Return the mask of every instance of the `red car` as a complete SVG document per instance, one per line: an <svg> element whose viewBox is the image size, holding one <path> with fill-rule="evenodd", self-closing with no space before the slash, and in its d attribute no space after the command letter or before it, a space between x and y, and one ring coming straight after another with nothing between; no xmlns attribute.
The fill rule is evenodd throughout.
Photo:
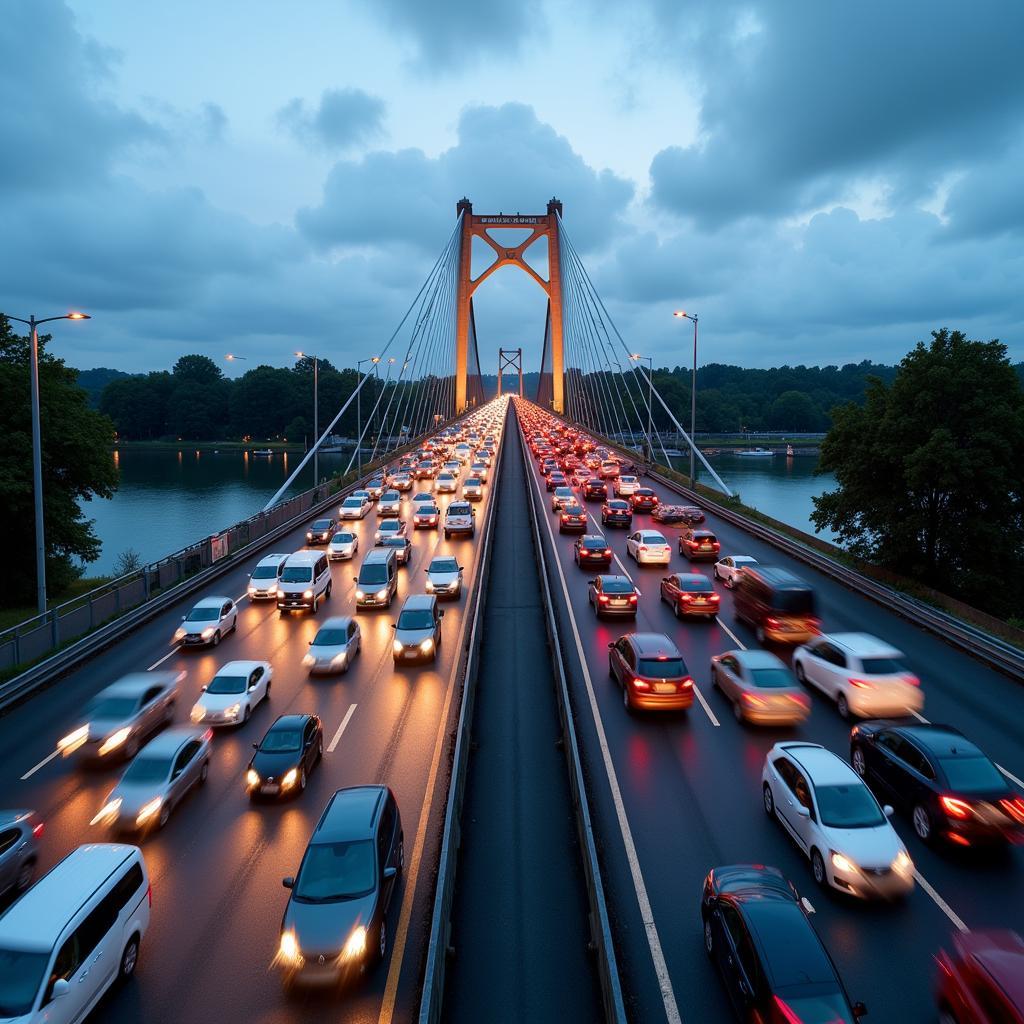
<svg viewBox="0 0 1024 1024"><path fill-rule="evenodd" d="M564 507L559 518L559 533L566 533L575 532L584 533L587 525L587 513L579 504L571 504Z"/></svg>
<svg viewBox="0 0 1024 1024"><path fill-rule="evenodd" d="M681 653L671 639L663 634L647 633L626 634L614 643L609 643L609 673L622 687L624 705L629 712L637 709L656 710L685 710L692 705L694 697L693 682Z"/></svg>
<svg viewBox="0 0 1024 1024"><path fill-rule="evenodd" d="M611 567L612 551L603 536L587 534L578 538L574 545L574 558L578 567L595 566L603 568Z"/></svg>
<svg viewBox="0 0 1024 1024"><path fill-rule="evenodd" d="M936 992L940 1021L958 1024L1024 1024L1024 938L1011 930L981 930L953 934L953 952L948 954L944 949L937 955L938 970Z"/></svg>
<svg viewBox="0 0 1024 1024"><path fill-rule="evenodd" d="M590 478L583 483L582 493L585 500L598 500L605 501L607 498L607 486L605 482L598 478Z"/></svg>
<svg viewBox="0 0 1024 1024"><path fill-rule="evenodd" d="M657 507L659 500L657 496L653 490L649 488L638 488L632 495L630 501L635 512L651 512Z"/></svg>
<svg viewBox="0 0 1024 1024"><path fill-rule="evenodd" d="M439 525L440 515L439 509L434 505L422 502L417 504L415 513L413 517L413 525L414 529L432 529L437 530Z"/></svg>
<svg viewBox="0 0 1024 1024"><path fill-rule="evenodd" d="M719 610L720 598L714 591L711 579L699 573L676 573L662 578L660 588L660 599L669 603L678 619L687 616L700 616L710 619L714 619Z"/></svg>
<svg viewBox="0 0 1024 1024"><path fill-rule="evenodd" d="M715 535L709 530L689 528L682 531L678 541L679 553L686 556L690 561L702 560L717 561L720 545Z"/></svg>

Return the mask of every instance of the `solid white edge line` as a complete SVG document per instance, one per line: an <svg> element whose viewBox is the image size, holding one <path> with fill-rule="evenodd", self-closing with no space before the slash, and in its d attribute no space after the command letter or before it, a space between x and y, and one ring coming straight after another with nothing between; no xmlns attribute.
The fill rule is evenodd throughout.
<svg viewBox="0 0 1024 1024"><path fill-rule="evenodd" d="M60 749L57 748L41 761L23 775L21 777L21 781L27 780L39 770L51 761L52 759L60 754Z"/></svg>
<svg viewBox="0 0 1024 1024"><path fill-rule="evenodd" d="M555 561L582 671L604 765L632 879L667 1019L672 1024L683 1024L679 1011L631 831L597 702L596 696L569 595L564 571L557 555L557 546L549 519L545 516L541 516L546 526L555 556ZM527 471L540 498L540 507L544 506L543 496L539 490L533 464L527 459ZM523 443L521 429L519 442Z"/></svg>
<svg viewBox="0 0 1024 1024"><path fill-rule="evenodd" d="M964 922L952 909L915 867L914 876L916 880L936 905L947 917L959 931L966 932L970 930Z"/></svg>
<svg viewBox="0 0 1024 1024"><path fill-rule="evenodd" d="M915 710L908 707L907 710L910 714L920 722L924 724L931 724L929 720Z"/></svg>
<svg viewBox="0 0 1024 1024"><path fill-rule="evenodd" d="M341 722L327 749L328 754L334 752L346 728L358 705L356 703L352 703Z"/></svg>

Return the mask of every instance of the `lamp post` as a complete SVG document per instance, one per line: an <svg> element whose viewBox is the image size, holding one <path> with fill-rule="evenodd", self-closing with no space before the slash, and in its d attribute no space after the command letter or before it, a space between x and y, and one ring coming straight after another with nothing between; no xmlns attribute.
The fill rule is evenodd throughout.
<svg viewBox="0 0 1024 1024"><path fill-rule="evenodd" d="M301 351L295 351L295 356L299 358L312 358L313 362L314 423L314 442L316 445L319 439L318 418L318 357ZM314 450L314 486L317 486L319 482L318 463L318 456L319 450L317 446Z"/></svg>
<svg viewBox="0 0 1024 1024"><path fill-rule="evenodd" d="M362 432L361 421L361 387L357 392L357 437L356 441L357 455L357 471L361 473L361 436ZM375 356L365 358L357 362L357 373L362 374L361 367L366 362L373 363L375 367L380 361L380 357Z"/></svg>
<svg viewBox="0 0 1024 1024"><path fill-rule="evenodd" d="M647 435L648 457L651 462L653 461L653 358L634 353L629 358L635 361L648 361L648 379L649 385L648 408L648 426Z"/></svg>
<svg viewBox="0 0 1024 1024"><path fill-rule="evenodd" d="M247 357L239 355L232 353L227 353L224 358L228 361L247 361Z"/></svg>
<svg viewBox="0 0 1024 1024"><path fill-rule="evenodd" d="M40 405L38 367L38 325L59 320L89 320L91 316L77 312L37 320L33 314L28 320L7 315L6 319L26 324L30 327L30 369L33 454L33 479L37 591L37 614L44 615L47 609L45 566L45 537L42 489Z"/></svg>
<svg viewBox="0 0 1024 1024"><path fill-rule="evenodd" d="M690 314L680 310L673 313L676 318L684 318L692 321L694 326L693 345L693 357L691 381L691 412L690 435L691 440L690 453L690 483L691 489L695 484L695 426L696 392L697 352L698 338L698 315Z"/></svg>

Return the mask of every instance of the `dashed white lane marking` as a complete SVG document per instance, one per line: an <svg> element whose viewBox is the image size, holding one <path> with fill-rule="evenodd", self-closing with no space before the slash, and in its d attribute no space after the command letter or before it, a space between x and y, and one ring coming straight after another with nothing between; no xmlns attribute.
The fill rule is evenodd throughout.
<svg viewBox="0 0 1024 1024"><path fill-rule="evenodd" d="M725 625L720 616L716 616L716 622L738 646L742 650L747 650L746 645Z"/></svg>
<svg viewBox="0 0 1024 1024"><path fill-rule="evenodd" d="M908 707L907 709L913 717L914 717L920 722L924 724L930 724L929 720L915 710Z"/></svg>
<svg viewBox="0 0 1024 1024"><path fill-rule="evenodd" d="M153 671L179 651L179 647L175 646L167 653L158 660L148 667L147 671Z"/></svg>
<svg viewBox="0 0 1024 1024"><path fill-rule="evenodd" d="M566 579L560 560L557 556L557 547L550 521L543 515L553 550L556 554L555 561L583 675L596 732L629 867L667 1019L670 1024L682 1024L681 1018L634 841L600 713L594 688L569 595ZM541 508L544 503L532 466L527 459L527 470L541 499Z"/></svg>
<svg viewBox="0 0 1024 1024"><path fill-rule="evenodd" d="M720 723L695 682L694 682L693 687L695 694L704 710L715 727L720 727Z"/></svg>
<svg viewBox="0 0 1024 1024"><path fill-rule="evenodd" d="M622 575L626 576L634 586L638 595L642 596L642 593L636 584L631 575L619 557L617 553L613 552L613 558L620 570ZM596 529L603 532L604 528L597 520L592 513L588 512L588 516L593 523Z"/></svg>
<svg viewBox="0 0 1024 1024"><path fill-rule="evenodd" d="M333 753L337 746L346 728L358 705L353 702L350 706L332 739L327 749L328 753Z"/></svg>
<svg viewBox="0 0 1024 1024"><path fill-rule="evenodd" d="M964 922L952 909L915 867L914 876L917 882L938 907L960 932L967 932L970 930Z"/></svg>
<svg viewBox="0 0 1024 1024"><path fill-rule="evenodd" d="M61 753L58 747L45 758L20 777L23 782L28 779L53 759Z"/></svg>

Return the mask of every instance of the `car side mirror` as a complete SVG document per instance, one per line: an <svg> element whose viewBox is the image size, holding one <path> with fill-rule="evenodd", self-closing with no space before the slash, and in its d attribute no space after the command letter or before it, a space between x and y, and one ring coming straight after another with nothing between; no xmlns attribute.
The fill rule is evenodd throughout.
<svg viewBox="0 0 1024 1024"><path fill-rule="evenodd" d="M353 581L358 584L358 578L357 576L353 576Z"/></svg>
<svg viewBox="0 0 1024 1024"><path fill-rule="evenodd" d="M182 616L181 619L182 622L186 621L186 616ZM62 979L57 979L60 980L64 980Z"/></svg>
<svg viewBox="0 0 1024 1024"><path fill-rule="evenodd" d="M206 692L207 690L207 686L205 685L201 687L201 692Z"/></svg>
<svg viewBox="0 0 1024 1024"><path fill-rule="evenodd" d="M247 692L251 693L254 692L255 688L256 688L255 684L253 684L248 686Z"/></svg>
<svg viewBox="0 0 1024 1024"><path fill-rule="evenodd" d="M396 629L397 627L396 623L391 623L389 628Z"/></svg>
<svg viewBox="0 0 1024 1024"><path fill-rule="evenodd" d="M887 804L883 806L883 811L886 817L889 818L893 816L894 810L893 806Z"/></svg>
<svg viewBox="0 0 1024 1024"><path fill-rule="evenodd" d="M259 748L259 744L255 742L252 743L252 748L256 750L260 749Z"/></svg>
<svg viewBox="0 0 1024 1024"><path fill-rule="evenodd" d="M384 871L384 880L390 880L394 879L397 875L397 869L394 867L386 867Z"/></svg>
<svg viewBox="0 0 1024 1024"><path fill-rule="evenodd" d="M611 650L615 647L614 642L609 642L606 647L610 650Z"/></svg>
<svg viewBox="0 0 1024 1024"><path fill-rule="evenodd" d="M308 646L312 646L313 642L314 641L310 640L308 642Z"/></svg>
<svg viewBox="0 0 1024 1024"><path fill-rule="evenodd" d="M800 897L800 903L803 908L808 915L815 913L815 909L809 900L805 897Z"/></svg>
<svg viewBox="0 0 1024 1024"><path fill-rule="evenodd" d="M294 885L294 876L289 876L282 879L282 885L288 889L292 889Z"/></svg>
<svg viewBox="0 0 1024 1024"><path fill-rule="evenodd" d="M439 611L439 618L443 618L445 614L445 609L444 611L443 609Z"/></svg>
<svg viewBox="0 0 1024 1024"><path fill-rule="evenodd" d="M68 980L61 978L57 978L53 984L51 994L51 999L56 999L67 995L70 990L70 986Z"/></svg>
<svg viewBox="0 0 1024 1024"><path fill-rule="evenodd" d="M868 1014L868 1010L865 1004L861 1001L854 1002L853 1011L853 1015L857 1020Z"/></svg>
<svg viewBox="0 0 1024 1024"><path fill-rule="evenodd" d="M802 804L797 804L796 811L799 816L805 818L809 818L810 814L809 808Z"/></svg>

